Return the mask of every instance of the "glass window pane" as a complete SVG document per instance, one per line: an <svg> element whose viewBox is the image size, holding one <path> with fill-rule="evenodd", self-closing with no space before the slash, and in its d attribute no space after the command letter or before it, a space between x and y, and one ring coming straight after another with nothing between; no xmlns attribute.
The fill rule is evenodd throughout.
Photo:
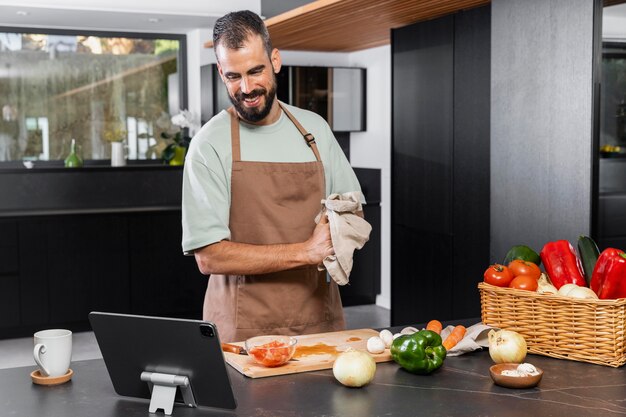
<svg viewBox="0 0 626 417"><path fill-rule="evenodd" d="M2 111L0 122L0 161L39 160L62 160L67 156L72 138L76 139L78 151L84 160L110 159L110 141L125 141L129 159L156 159L163 146L161 132L168 127L156 126L158 120L178 112L180 105L178 72L181 43L180 39L159 39L122 36L118 37L72 34L0 33L0 107Z"/></svg>

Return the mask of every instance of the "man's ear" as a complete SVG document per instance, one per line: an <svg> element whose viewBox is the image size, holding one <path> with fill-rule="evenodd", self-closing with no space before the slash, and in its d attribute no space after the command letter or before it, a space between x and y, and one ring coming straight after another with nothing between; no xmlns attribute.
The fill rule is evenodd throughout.
<svg viewBox="0 0 626 417"><path fill-rule="evenodd" d="M279 73L282 66L282 62L280 54L278 50L279 49L274 48L271 54L271 61L273 69L275 74Z"/></svg>

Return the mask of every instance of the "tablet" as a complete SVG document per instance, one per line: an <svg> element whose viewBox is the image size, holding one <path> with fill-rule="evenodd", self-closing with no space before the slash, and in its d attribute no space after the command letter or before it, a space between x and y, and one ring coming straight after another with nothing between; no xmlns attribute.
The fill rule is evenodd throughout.
<svg viewBox="0 0 626 417"><path fill-rule="evenodd" d="M187 378L196 405L226 409L235 409L236 405L219 340L217 329L214 324L205 321L97 312L91 312L88 317L116 393L123 396L151 399L153 386L145 380L144 375L173 375ZM176 390L175 402L190 405L190 401L181 394L183 386ZM188 386L184 392L188 394Z"/></svg>

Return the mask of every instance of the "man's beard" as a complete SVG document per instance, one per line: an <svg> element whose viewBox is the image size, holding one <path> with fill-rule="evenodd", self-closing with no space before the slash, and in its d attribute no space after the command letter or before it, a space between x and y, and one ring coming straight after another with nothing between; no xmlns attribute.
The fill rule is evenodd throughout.
<svg viewBox="0 0 626 417"><path fill-rule="evenodd" d="M263 88L256 89L247 94L240 92L235 93L234 97L229 94L229 98L239 115L246 121L255 123L261 121L269 114L276 96L276 81L275 79L269 91ZM243 103L245 98L253 98L259 96L263 96L265 99L265 105L261 107L247 108Z"/></svg>

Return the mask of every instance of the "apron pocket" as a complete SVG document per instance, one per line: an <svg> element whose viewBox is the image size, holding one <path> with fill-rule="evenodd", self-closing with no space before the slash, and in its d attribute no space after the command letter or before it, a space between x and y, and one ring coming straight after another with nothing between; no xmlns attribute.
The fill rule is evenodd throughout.
<svg viewBox="0 0 626 417"><path fill-rule="evenodd" d="M269 329L318 324L330 320L330 286L326 281L326 273L319 271L315 267L311 268L290 270L269 274L239 277L237 308L237 329Z"/></svg>

